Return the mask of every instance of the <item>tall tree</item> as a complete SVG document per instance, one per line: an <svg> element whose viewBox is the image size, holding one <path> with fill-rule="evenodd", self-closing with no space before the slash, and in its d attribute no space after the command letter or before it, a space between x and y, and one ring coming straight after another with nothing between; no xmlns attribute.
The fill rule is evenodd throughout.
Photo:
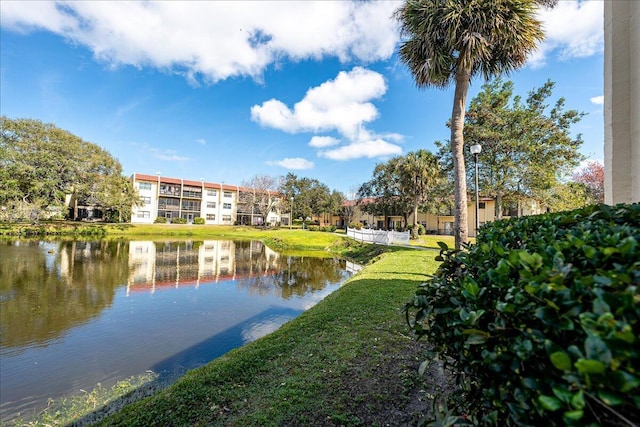
<svg viewBox="0 0 640 427"><path fill-rule="evenodd" d="M564 110L564 98L558 99L550 109L548 103L555 83L548 81L541 87L532 89L524 102L520 96L513 96L513 82L497 79L484 85L481 91L471 101L465 120L465 138L468 142L482 144L482 153L478 156L480 193L496 198L496 217L501 218L504 202L515 205L529 199L544 201L548 196L548 190L556 186L578 163L582 158L578 150L583 141L580 134L572 138L571 126L579 121L584 114L574 110ZM445 145L438 143L441 159L448 169L452 168L451 152ZM469 150L465 150L465 161L472 161L473 157ZM475 178L475 171L467 177L471 183Z"/></svg>
<svg viewBox="0 0 640 427"><path fill-rule="evenodd" d="M346 199L345 195L341 192L336 190L332 190L330 196L329 194L326 212L329 217L329 224L331 221L331 217L334 215L339 215L344 212L343 209Z"/></svg>
<svg viewBox="0 0 640 427"><path fill-rule="evenodd" d="M548 209L553 212L572 210L586 206L592 203L590 196L588 187L584 184L576 182L568 182L564 183L560 183L544 192L543 197L543 202Z"/></svg>
<svg viewBox="0 0 640 427"><path fill-rule="evenodd" d="M44 209L60 211L67 195L72 195L77 199L104 207L118 205L118 201L110 201L109 197L127 190L132 202L136 202L136 193L133 189L126 190L122 178L122 168L118 160L114 158L105 150L51 124L31 119L12 119L2 116L0 120L0 180L3 184L0 188L0 204L10 209L23 212L13 217L17 219L25 218L24 206L28 206L32 216L35 211L36 218Z"/></svg>
<svg viewBox="0 0 640 427"><path fill-rule="evenodd" d="M245 212L250 212L253 222L253 215L257 214L261 217L263 226L267 226L267 218L268 214L277 210L283 202L281 196L277 191L281 184L282 178L264 174L253 176L250 180L243 183L244 188L240 191L239 204Z"/></svg>
<svg viewBox="0 0 640 427"><path fill-rule="evenodd" d="M384 216L384 228L387 228L387 216L397 214L402 214L406 221L410 207L402 197L398 173L401 156L390 158L387 162L377 164L374 169L371 179L360 186L358 192L358 205L362 211L374 216Z"/></svg>
<svg viewBox="0 0 640 427"><path fill-rule="evenodd" d="M430 87L445 88L453 83L455 88L451 121L450 147L453 159L455 190L455 222L454 227L455 247L459 249L468 240L467 219L467 198L463 132L467 92L472 77L481 73L486 79L517 69L525 63L527 56L543 38L540 21L535 17L539 0L471 0L451 1L429 0L408 0L395 12L405 38L401 45L399 53L401 59L411 71L418 87Z"/></svg>
<svg viewBox="0 0 640 427"><path fill-rule="evenodd" d="M418 233L417 220L419 208L429 202L436 193L444 176L437 157L427 150L421 149L417 151L408 153L400 162L398 166L399 181L403 197L408 199L407 201L411 203L413 216L412 238L417 238Z"/></svg>
<svg viewBox="0 0 640 427"><path fill-rule="evenodd" d="M324 213L332 209L331 204L332 196L328 187L316 179L306 178L308 177L298 178L294 173L288 173L284 179L280 187L280 191L288 199L294 198L292 212L293 218L302 218L304 227L305 222L313 216L320 216Z"/></svg>
<svg viewBox="0 0 640 427"><path fill-rule="evenodd" d="M132 208L135 206L143 206L144 204L137 190L130 179L121 175L112 175L103 180L102 193L100 199L100 203L105 211L104 219L110 222L128 222L132 214Z"/></svg>
<svg viewBox="0 0 640 427"><path fill-rule="evenodd" d="M590 161L585 168L573 174L573 179L575 182L583 184L587 187L592 203L604 203L604 166L599 161Z"/></svg>
<svg viewBox="0 0 640 427"><path fill-rule="evenodd" d="M372 179L363 184L359 190L359 198L369 200L361 209L372 214L402 214L407 224L409 216L413 214L413 229L417 234L417 217L419 209L426 207L427 203L436 202L436 195L443 184L444 175L436 156L425 150L419 150L403 156L394 157L383 163L377 164L374 170Z"/></svg>

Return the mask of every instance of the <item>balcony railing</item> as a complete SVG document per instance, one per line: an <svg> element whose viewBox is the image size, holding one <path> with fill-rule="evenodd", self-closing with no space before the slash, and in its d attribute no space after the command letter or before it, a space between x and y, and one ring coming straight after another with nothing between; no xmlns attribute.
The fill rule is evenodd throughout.
<svg viewBox="0 0 640 427"><path fill-rule="evenodd" d="M184 196L182 197L192 198L196 198L200 199L202 198L202 194L201 192L187 191L183 191L182 195Z"/></svg>

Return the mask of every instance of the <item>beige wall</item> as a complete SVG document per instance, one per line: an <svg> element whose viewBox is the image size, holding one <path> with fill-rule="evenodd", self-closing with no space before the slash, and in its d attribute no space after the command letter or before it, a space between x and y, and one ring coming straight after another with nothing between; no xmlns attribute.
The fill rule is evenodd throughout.
<svg viewBox="0 0 640 427"><path fill-rule="evenodd" d="M604 1L604 34L605 38L604 69L604 112L605 144L604 149L605 171L605 204L640 202L640 22L640 1L628 0Z"/></svg>
<svg viewBox="0 0 640 427"><path fill-rule="evenodd" d="M437 215L418 212L418 223L423 224L429 233L444 234L451 234L453 230L454 215ZM480 226L487 222L491 222L496 220L495 210L496 204L494 199L486 198L480 201L485 204L485 209L478 209L478 214ZM373 216L365 214L356 207L354 216L352 220L354 222L372 224L377 227L378 221L384 221L384 217L380 216ZM529 215L534 215L543 212L542 208L535 202L522 203L520 214L524 216ZM475 202L473 199L468 205L468 228L470 237L475 237ZM403 221L402 216L394 216L388 217L396 221ZM332 224L335 224L340 218L334 215L332 219ZM413 215L409 215L409 224L413 224Z"/></svg>

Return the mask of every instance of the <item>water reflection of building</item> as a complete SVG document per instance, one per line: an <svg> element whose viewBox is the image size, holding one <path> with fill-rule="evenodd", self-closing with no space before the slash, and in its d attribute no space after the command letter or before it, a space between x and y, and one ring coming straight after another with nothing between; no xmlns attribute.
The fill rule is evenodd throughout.
<svg viewBox="0 0 640 427"><path fill-rule="evenodd" d="M47 254L48 260L55 269L58 275L70 286L73 282L74 271L81 267L85 270L98 269L100 264L97 260L116 262L110 255L109 245L102 241L67 241L69 242L55 243L42 242L41 245ZM116 242L110 244L119 247L120 243ZM54 264L55 259L59 254L59 261Z"/></svg>
<svg viewBox="0 0 640 427"><path fill-rule="evenodd" d="M233 280L271 274L278 270L277 262L279 255L258 241L244 242L237 242L225 240L208 240L206 241L167 242L135 241L130 242L129 255L129 277L127 283L127 293L140 291L153 292L159 288L187 286L198 286L204 283L217 283L221 281Z"/></svg>

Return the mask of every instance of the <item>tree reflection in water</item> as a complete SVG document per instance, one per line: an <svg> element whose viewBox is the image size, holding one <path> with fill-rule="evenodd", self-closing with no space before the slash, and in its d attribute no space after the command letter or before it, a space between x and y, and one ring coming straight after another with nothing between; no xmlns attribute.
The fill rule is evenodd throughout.
<svg viewBox="0 0 640 427"><path fill-rule="evenodd" d="M235 281L237 287L255 295L269 295L285 299L323 290L330 283L342 282L346 277L344 261L306 257L282 256L258 241L209 240L205 241L80 241L42 242L26 241L4 242L0 247L0 345L3 349L44 344L63 335L69 329L87 322L112 305L118 288L126 285L126 292L154 292L161 288L208 285L230 280Z"/></svg>
<svg viewBox="0 0 640 427"><path fill-rule="evenodd" d="M92 388L98 383L106 384L162 366L178 366L178 371L195 367L192 362L201 363L274 330L320 300L348 277L344 263L336 260L279 255L258 241L68 241L46 242L20 240L0 243L0 392L3 400L0 410L0 424L22 412L42 409L50 399Z"/></svg>
<svg viewBox="0 0 640 427"><path fill-rule="evenodd" d="M346 278L345 267L345 262L338 260L304 257L282 256L275 261L274 267L269 274L253 276L240 280L238 286L245 288L251 293L262 295L271 294L286 299L296 296L301 296L322 290L330 283L340 282Z"/></svg>
<svg viewBox="0 0 640 427"><path fill-rule="evenodd" d="M27 345L41 345L64 334L66 330L88 321L112 304L116 288L125 285L128 271L128 243L117 241L76 241L54 242L21 241L17 242L6 242L0 245L0 347L21 347Z"/></svg>

